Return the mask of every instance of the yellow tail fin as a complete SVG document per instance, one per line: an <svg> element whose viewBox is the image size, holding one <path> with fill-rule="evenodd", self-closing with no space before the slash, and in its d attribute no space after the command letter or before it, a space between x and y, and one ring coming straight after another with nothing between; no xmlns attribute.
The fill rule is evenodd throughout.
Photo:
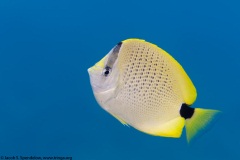
<svg viewBox="0 0 240 160"><path fill-rule="evenodd" d="M188 142L189 142L197 135L202 131L205 129L206 129L207 125L208 125L212 122L213 122L217 114L221 112L216 110L205 109L195 108L193 116L185 121L186 130L187 138Z"/></svg>

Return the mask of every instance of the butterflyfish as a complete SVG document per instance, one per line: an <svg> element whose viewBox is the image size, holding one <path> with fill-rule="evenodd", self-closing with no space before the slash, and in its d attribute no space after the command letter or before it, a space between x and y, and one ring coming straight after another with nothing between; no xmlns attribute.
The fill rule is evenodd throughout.
<svg viewBox="0 0 240 160"><path fill-rule="evenodd" d="M140 39L128 39L120 42L112 48L108 54L88 70L91 85L95 98L101 107L122 123L122 124L131 126L140 131L151 135L158 136L178 138L181 136L183 129L185 125L188 142L192 140L195 136L209 124L211 123L219 112L218 110L195 108L190 107L196 99L197 95L196 89L191 80L183 68L172 56L162 49L153 44Z"/></svg>

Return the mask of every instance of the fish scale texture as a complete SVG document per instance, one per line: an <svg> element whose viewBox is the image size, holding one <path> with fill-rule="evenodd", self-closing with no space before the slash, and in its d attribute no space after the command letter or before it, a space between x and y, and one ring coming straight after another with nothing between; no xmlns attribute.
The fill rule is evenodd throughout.
<svg viewBox="0 0 240 160"><path fill-rule="evenodd" d="M117 65L120 70L120 77L119 82L122 87L117 96L117 100L120 102L117 110L113 109L118 112L117 115L121 115L128 124L133 125L138 128L142 130L147 129L146 126L151 128L156 125L160 125L179 116L179 111L180 107L183 102L182 94L177 83L177 78L173 75L175 75L174 70L169 58L160 52L165 52L164 51L149 43L144 41L136 41L131 43L123 43L120 52Z"/></svg>

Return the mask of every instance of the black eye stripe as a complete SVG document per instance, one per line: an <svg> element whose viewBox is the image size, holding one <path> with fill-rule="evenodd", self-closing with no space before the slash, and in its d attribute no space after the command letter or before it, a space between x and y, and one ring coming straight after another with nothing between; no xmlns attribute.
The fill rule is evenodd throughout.
<svg viewBox="0 0 240 160"><path fill-rule="evenodd" d="M108 66L105 67L106 70L110 70L112 68Z"/></svg>
<svg viewBox="0 0 240 160"><path fill-rule="evenodd" d="M112 68L118 57L119 51L121 47L122 43L123 42L119 42L112 50L112 51L109 55L106 65L106 67L108 67Z"/></svg>
<svg viewBox="0 0 240 160"><path fill-rule="evenodd" d="M112 68L118 57L118 54L122 44L122 42L119 42L112 50L112 51L109 55L106 65L106 67L104 69L102 74L106 77L111 73Z"/></svg>

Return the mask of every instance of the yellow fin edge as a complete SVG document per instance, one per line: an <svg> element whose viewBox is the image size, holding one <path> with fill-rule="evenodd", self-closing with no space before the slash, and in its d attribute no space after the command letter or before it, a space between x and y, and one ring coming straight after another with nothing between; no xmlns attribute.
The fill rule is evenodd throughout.
<svg viewBox="0 0 240 160"><path fill-rule="evenodd" d="M175 118L165 123L160 125L153 128L151 127L150 129L148 125L145 127L146 126L141 126L142 130L137 128L139 130L142 132L155 136L169 137L173 138L177 138L181 137L182 132L185 122L184 118L180 117Z"/></svg>

